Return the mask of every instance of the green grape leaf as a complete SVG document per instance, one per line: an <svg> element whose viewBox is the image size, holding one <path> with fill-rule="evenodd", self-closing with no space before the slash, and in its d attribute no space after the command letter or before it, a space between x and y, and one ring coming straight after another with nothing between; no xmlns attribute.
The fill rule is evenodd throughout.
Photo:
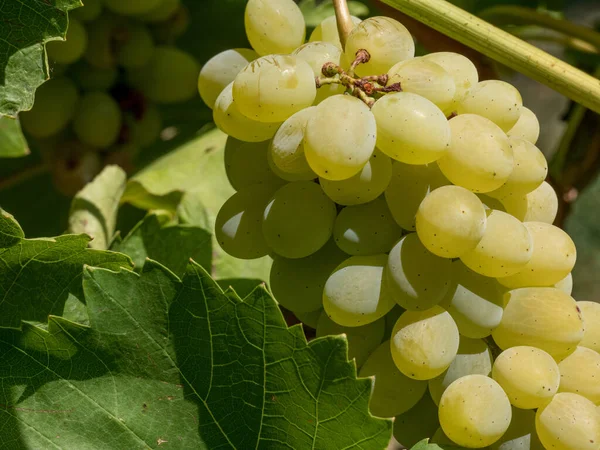
<svg viewBox="0 0 600 450"><path fill-rule="evenodd" d="M114 236L120 200L125 188L126 174L119 166L108 166L91 182L86 185L81 191L77 193L72 202L69 220L69 232L75 234L87 234L94 239L88 244L92 248L100 250L108 249Z"/></svg>
<svg viewBox="0 0 600 450"><path fill-rule="evenodd" d="M7 116L0 115L0 158L15 158L25 156L27 156L30 152L29 148L21 129L19 121Z"/></svg>
<svg viewBox="0 0 600 450"><path fill-rule="evenodd" d="M327 0L319 2L316 0L301 0L299 3L300 10L302 11L307 27L313 28L317 26L326 18L335 15L335 11L332 0ZM351 0L347 2L351 15L362 17L369 15L369 9L365 4L358 1L353 1Z"/></svg>
<svg viewBox="0 0 600 450"><path fill-rule="evenodd" d="M182 280L155 262L148 262L141 275L126 270L116 271L87 267L83 277L83 287L91 326L83 326L58 317L50 317L47 329L24 323L23 330L0 330L0 381L0 421L4 426L0 438L0 448L43 448L111 450L147 448L202 449L228 448L359 449L385 448L391 435L391 422L369 416L368 408L371 380L356 378L354 365L347 361L346 341L340 337L319 338L307 344L300 327L288 328L274 300L260 287L242 301L233 291L223 292L199 265L190 263Z"/></svg>
<svg viewBox="0 0 600 450"><path fill-rule="evenodd" d="M191 257L207 270L211 271L212 249L211 234L203 228L187 225L173 225L166 222L170 217L156 213L151 213L132 230L121 242L116 243L111 249L126 254L131 257L137 269L141 270L147 258L160 262L177 275L183 274Z"/></svg>
<svg viewBox="0 0 600 450"><path fill-rule="evenodd" d="M127 256L117 253L86 248L91 238L85 235L65 235L54 238L25 239L21 229L12 216L3 212L0 219L0 275L0 327L20 327L23 320L46 322L50 314L59 315L64 313L66 305L77 310L71 303L82 299L81 280L84 264L115 269L121 267L132 267L132 262Z"/></svg>
<svg viewBox="0 0 600 450"><path fill-rule="evenodd" d="M14 117L20 111L32 108L35 89L49 78L48 66L44 48L46 42L66 37L67 24L67 11L82 6L81 0L26 1L18 0L0 0L0 114Z"/></svg>

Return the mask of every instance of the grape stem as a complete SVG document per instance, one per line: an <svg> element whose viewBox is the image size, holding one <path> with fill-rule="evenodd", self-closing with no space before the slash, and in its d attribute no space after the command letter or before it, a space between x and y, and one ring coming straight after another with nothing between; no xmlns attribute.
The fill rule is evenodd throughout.
<svg viewBox="0 0 600 450"><path fill-rule="evenodd" d="M345 49L346 42L348 37L354 26L349 10L346 0L333 0L334 10L335 8L336 21L341 44L343 49Z"/></svg>

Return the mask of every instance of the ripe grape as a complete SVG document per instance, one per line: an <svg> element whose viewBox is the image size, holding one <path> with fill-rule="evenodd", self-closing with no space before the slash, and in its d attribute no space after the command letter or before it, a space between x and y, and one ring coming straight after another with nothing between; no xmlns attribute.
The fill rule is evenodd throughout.
<svg viewBox="0 0 600 450"><path fill-rule="evenodd" d="M69 12L69 17L70 19L74 18L83 22L87 22L95 20L102 12L102 0L85 0L85 4L81 7L75 9Z"/></svg>
<svg viewBox="0 0 600 450"><path fill-rule="evenodd" d="M489 450L544 450L544 448L539 440L535 427L535 412L531 410L525 410L513 407L511 424L505 434L497 441L489 447Z"/></svg>
<svg viewBox="0 0 600 450"><path fill-rule="evenodd" d="M237 74L250 62L258 58L258 54L254 50L240 48L236 49L230 49L217 54L205 63L200 72L198 80L198 89L201 97L205 104L212 109L219 95L229 84L233 82Z"/></svg>
<svg viewBox="0 0 600 450"><path fill-rule="evenodd" d="M267 161L268 143L266 142L253 143L240 141L230 136L227 139L224 155L224 164L227 177L232 187L237 191L243 190L246 187L256 184L260 184L273 192L283 185L285 181L278 177L270 168Z"/></svg>
<svg viewBox="0 0 600 450"><path fill-rule="evenodd" d="M311 42L319 41L331 43L341 49L341 44L335 15L333 15L324 19L314 30L311 34L309 40ZM349 16L355 26L362 22L360 18L353 16Z"/></svg>
<svg viewBox="0 0 600 450"><path fill-rule="evenodd" d="M332 43L324 42L310 42L299 47L291 54L305 61L309 64L313 71L314 77L321 77L323 65L328 62L340 65L341 54L341 49ZM345 89L341 84L330 84L324 85L317 89L317 94L315 100L316 105L328 97L339 94L343 94Z"/></svg>
<svg viewBox="0 0 600 450"><path fill-rule="evenodd" d="M86 30L82 23L71 17L65 38L65 41L51 41L47 43L46 48L49 58L55 62L61 64L70 64L76 61L82 57L87 46L87 42L88 38Z"/></svg>
<svg viewBox="0 0 600 450"><path fill-rule="evenodd" d="M505 307L502 319L498 327L492 333L494 340L501 349L506 349L517 346L531 346L540 348L556 359L564 358L574 351L581 341L584 335L582 318L574 299L565 293L555 288L522 288L509 291L505 296Z"/></svg>
<svg viewBox="0 0 600 450"><path fill-rule="evenodd" d="M567 276L553 286L556 288L563 291L569 295L573 294L572 293L573 287L573 280L572 275L570 272Z"/></svg>
<svg viewBox="0 0 600 450"><path fill-rule="evenodd" d="M146 13L154 9L160 4L162 0L103 0L106 7L117 14L126 15L137 15Z"/></svg>
<svg viewBox="0 0 600 450"><path fill-rule="evenodd" d="M481 202L475 194L459 186L443 186L431 192L423 201L419 207L416 217L416 230L421 241L429 251L441 257L452 258L459 257L476 247L479 242L483 237L486 226L486 211Z"/></svg>
<svg viewBox="0 0 600 450"><path fill-rule="evenodd" d="M524 195L514 195L500 199L507 212L523 222L544 222L549 224L553 223L557 215L558 209L558 198L556 193L550 184L544 181L538 188Z"/></svg>
<svg viewBox="0 0 600 450"><path fill-rule="evenodd" d="M408 30L400 22L387 17L380 16L369 18L356 25L347 38L345 49L345 55L348 61L353 61L358 50L366 49L371 57L368 63L358 65L356 72L359 76L385 74L394 64L414 57L415 49L414 41Z"/></svg>
<svg viewBox="0 0 600 450"><path fill-rule="evenodd" d="M441 158L448 150L450 144L451 132L448 122L441 110L430 101L419 95L407 92L400 92L387 95L377 101L372 109L377 125L377 147L393 159L409 164L425 164L433 162Z"/></svg>
<svg viewBox="0 0 600 450"><path fill-rule="evenodd" d="M323 291L326 282L333 270L348 257L331 240L319 250L313 254L304 258L292 259L274 256L271 268L269 284L276 300L286 308L296 313L303 313L322 309Z"/></svg>
<svg viewBox="0 0 600 450"><path fill-rule="evenodd" d="M323 305L326 313L332 320L341 325L351 327L361 326L375 321L386 315L394 307L394 302L385 285L382 281L383 272L387 258L386 254L369 256L354 256L349 258L337 267L330 276L325 285L323 293Z"/></svg>
<svg viewBox="0 0 600 450"><path fill-rule="evenodd" d="M441 397L450 384L462 377L477 374L487 376L491 373L493 359L490 351L487 345L484 341L477 339L477 340L461 337L457 355L445 372L438 376L429 380L428 384L431 397L436 405L439 405Z"/></svg>
<svg viewBox="0 0 600 450"><path fill-rule="evenodd" d="M419 380L429 380L439 375L447 369L456 355L459 347L459 333L456 324L448 312L439 306L435 306L430 309L423 311L406 311L399 318L392 332L391 341L391 348L394 361L399 370L408 377Z"/></svg>
<svg viewBox="0 0 600 450"><path fill-rule="evenodd" d="M560 383L559 392L571 392L581 395L596 404L600 404L600 354L593 350L579 345L574 352L559 363L558 367L560 371Z"/></svg>
<svg viewBox="0 0 600 450"><path fill-rule="evenodd" d="M127 22L116 29L113 41L113 46L118 64L125 68L137 68L148 64L155 50L155 45L152 37L147 27L141 24L133 22Z"/></svg>
<svg viewBox="0 0 600 450"><path fill-rule="evenodd" d="M445 258L441 258L429 252L418 239L416 232L405 236L393 247L389 254L386 268L385 279L394 299L399 305L408 310L427 310L440 302L446 294L450 285L451 267L451 261Z"/></svg>
<svg viewBox="0 0 600 450"><path fill-rule="evenodd" d="M352 205L363 204L374 200L378 197L385 191L389 184L392 176L392 162L390 158L378 150L376 148L369 160L358 174L344 180L333 181L322 178L319 179L320 184L325 193L333 200L340 205Z"/></svg>
<svg viewBox="0 0 600 450"><path fill-rule="evenodd" d="M540 131L540 125L536 115L529 109L525 107L522 107L520 116L517 122L507 133L508 136L512 138L517 138L524 139L535 145L539 137Z"/></svg>
<svg viewBox="0 0 600 450"><path fill-rule="evenodd" d="M361 368L369 357L380 345L383 339L385 328L385 322L384 318L363 326L355 327L344 327L332 321L324 312L319 319L316 330L316 337L322 337L332 335L336 335L345 334L348 344L348 361L355 360L356 368Z"/></svg>
<svg viewBox="0 0 600 450"><path fill-rule="evenodd" d="M539 409L536 414L536 428L538 436L544 447L559 450L597 450L600 439L600 417L593 403L580 395L569 393L557 393L549 404Z"/></svg>
<svg viewBox="0 0 600 450"><path fill-rule="evenodd" d="M583 338L580 344L581 346L589 348L600 353L600 304L595 302L585 301L578 301L577 305L581 312L584 323L584 328L585 330Z"/></svg>
<svg viewBox="0 0 600 450"><path fill-rule="evenodd" d="M479 83L471 88L465 98L457 106L457 112L460 114L476 114L490 120L500 127L504 132L508 132L517 122L521 114L522 106L522 99L520 94L515 87L503 81L495 80L486 80Z"/></svg>
<svg viewBox="0 0 600 450"><path fill-rule="evenodd" d="M531 236L533 243L533 251L530 261L518 272L510 276L499 278L499 282L503 285L510 288L541 286L551 286L560 281L569 274L575 265L576 257L576 250L575 245L569 235L561 229L552 225L541 222L525 222L525 226Z"/></svg>
<svg viewBox="0 0 600 450"><path fill-rule="evenodd" d="M215 223L215 236L222 249L230 255L240 259L256 259L268 254L269 248L262 234L262 218L264 210L272 194L271 190L261 185L252 185L236 193L226 201L218 212Z"/></svg>
<svg viewBox="0 0 600 450"><path fill-rule="evenodd" d="M419 207L424 198L432 191L442 186L451 184L442 174L437 164L419 165L413 165L405 164L397 161L393 164L392 171L392 178L385 192L385 197L389 208L396 222L404 229L410 231L415 231L416 227L416 215Z"/></svg>
<svg viewBox="0 0 600 450"><path fill-rule="evenodd" d="M154 143L159 137L160 133L162 130L162 118L161 113L157 106L152 104L147 104L144 109L142 117L132 123L130 141L142 147L147 147Z"/></svg>
<svg viewBox="0 0 600 450"><path fill-rule="evenodd" d="M488 210L486 228L483 237L474 249L461 256L462 262L473 271L488 277L503 277L515 274L524 268L532 258L533 250L533 241L527 227L516 218L504 212L495 210Z"/></svg>
<svg viewBox="0 0 600 450"><path fill-rule="evenodd" d="M263 224L263 233L268 246L278 255L289 258L301 258L311 255L321 248L327 242L331 236L336 215L336 209L334 203L324 194L319 185L309 181L299 181L285 185L276 192L264 211Z"/></svg>
<svg viewBox="0 0 600 450"><path fill-rule="evenodd" d="M35 100L32 110L21 112L19 116L21 124L26 131L36 138L45 138L56 134L66 127L73 117L76 109L79 97L78 92L76 87L70 79L66 77L58 77L49 80L40 86L35 93Z"/></svg>
<svg viewBox="0 0 600 450"><path fill-rule="evenodd" d="M82 60L69 67L69 76L83 91L107 91L113 87L117 80L118 76L118 71L116 67L112 67L104 69L93 66L86 61Z"/></svg>
<svg viewBox="0 0 600 450"><path fill-rule="evenodd" d="M440 304L451 314L457 325L461 335L474 339L483 338L489 336L494 328L498 327L503 315L503 290L495 279L486 277L476 273L468 268L460 261L452 262L451 282L446 296Z"/></svg>
<svg viewBox="0 0 600 450"><path fill-rule="evenodd" d="M90 92L83 95L78 105L73 121L73 129L78 138L83 142L93 147L100 148L106 148L115 143L119 135L122 123L122 114L118 104L111 96L103 92Z"/></svg>
<svg viewBox="0 0 600 450"><path fill-rule="evenodd" d="M358 174L369 160L375 148L377 130L375 118L367 106L360 100L354 97L343 95L336 95L326 99L317 106L314 113L307 123L304 144L305 155L311 168L319 177L331 180L343 180Z"/></svg>
<svg viewBox="0 0 600 450"><path fill-rule="evenodd" d="M285 121L278 129L270 145L269 151L271 160L278 169L282 172L281 176L289 181L313 180L317 177L308 164L304 152L304 138L307 122L314 113L316 108L314 107L308 107L294 114Z"/></svg>
<svg viewBox="0 0 600 450"><path fill-rule="evenodd" d="M500 201L494 198L484 194L477 194L477 197L481 200L485 207L486 211L495 210L499 211L506 212L505 208L504 207Z"/></svg>
<svg viewBox="0 0 600 450"><path fill-rule="evenodd" d="M499 188L508 180L513 170L514 164L513 152L509 140L506 135L497 125L483 117L472 114L466 114L455 117L449 121L451 132L451 143L445 155L437 161L442 172L449 180L455 184L479 193L486 193Z"/></svg>
<svg viewBox="0 0 600 450"><path fill-rule="evenodd" d="M316 97L316 87L312 69L307 62L294 56L284 55L269 55L257 59L249 64L237 74L233 86L233 96L240 112L249 118L261 122L282 122L295 113L311 105Z"/></svg>
<svg viewBox="0 0 600 450"><path fill-rule="evenodd" d="M401 315L405 310L405 309L401 307L396 303L391 310L384 316L386 328L385 326L385 335L384 339L390 339L392 331L397 321ZM384 278L384 284L386 284L386 290L387 288L387 284Z"/></svg>
<svg viewBox="0 0 600 450"><path fill-rule="evenodd" d="M502 387L508 396L512 406L523 409L535 409L548 403L557 392L559 387L560 379L559 367L550 354L538 348L529 346L517 346L506 349L496 358L492 371L492 376Z"/></svg>
<svg viewBox="0 0 600 450"><path fill-rule="evenodd" d="M375 377L369 403L369 410L372 415L379 417L393 417L409 410L417 404L427 390L427 383L407 377L399 371L394 362L390 349L390 341L385 341L371 354L359 372L359 377Z"/></svg>
<svg viewBox="0 0 600 450"><path fill-rule="evenodd" d="M335 222L333 233L336 244L346 253L350 255L372 255L389 252L396 241L400 238L402 231L393 219L384 199L380 197L371 202L353 206L348 206L340 212Z"/></svg>
<svg viewBox="0 0 600 450"><path fill-rule="evenodd" d="M397 63L388 71L389 79L388 86L399 82L403 92L410 92L421 96L429 100L433 103L441 110L445 112L450 110L456 94L456 86L454 78L441 66L430 60L418 57Z"/></svg>
<svg viewBox="0 0 600 450"><path fill-rule="evenodd" d="M308 312L304 313L300 312L294 312L294 315L305 325L316 330L318 321L320 317L323 312L322 308L315 311Z"/></svg>
<svg viewBox="0 0 600 450"><path fill-rule="evenodd" d="M246 6L245 15L245 26L246 34L254 50L261 56L272 54L289 54L304 42L306 30L303 14L293 0L249 0Z"/></svg>
<svg viewBox="0 0 600 450"><path fill-rule="evenodd" d="M512 415L512 411L509 400L499 384L487 376L475 374L463 377L450 384L442 396L440 401L439 418L442 429L450 439L460 445L477 448L488 446L499 440L509 427Z"/></svg>
<svg viewBox="0 0 600 450"><path fill-rule="evenodd" d="M435 432L439 426L438 413L437 405L433 402L430 395L426 392L418 403L408 411L396 417L394 421L393 432L395 439L405 447L410 448L422 440L431 437Z"/></svg>
<svg viewBox="0 0 600 450"><path fill-rule="evenodd" d="M138 19L147 22L161 22L166 21L173 16L180 7L182 1L178 0L161 0L160 4L155 7L149 11L138 17Z"/></svg>

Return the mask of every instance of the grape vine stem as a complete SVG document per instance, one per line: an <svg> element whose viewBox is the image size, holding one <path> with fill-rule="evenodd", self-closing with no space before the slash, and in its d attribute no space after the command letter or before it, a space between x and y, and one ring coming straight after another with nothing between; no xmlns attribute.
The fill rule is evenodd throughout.
<svg viewBox="0 0 600 450"><path fill-rule="evenodd" d="M346 0L333 0L339 37L342 45L342 49L345 49L346 42L347 38L352 30L354 26L349 10Z"/></svg>

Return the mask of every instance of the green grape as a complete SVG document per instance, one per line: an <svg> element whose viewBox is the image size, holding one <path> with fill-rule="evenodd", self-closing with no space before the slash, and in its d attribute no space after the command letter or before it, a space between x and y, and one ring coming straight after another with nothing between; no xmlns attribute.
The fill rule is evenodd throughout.
<svg viewBox="0 0 600 450"><path fill-rule="evenodd" d="M304 153L304 139L306 124L315 111L315 107L308 107L294 114L290 117L279 127L272 140L269 149L270 157L276 167L286 176L283 177L289 181L314 180L316 175L309 166Z"/></svg>
<svg viewBox="0 0 600 450"><path fill-rule="evenodd" d="M593 350L600 353L600 304L595 302L585 301L578 301L577 305L581 313L584 323L584 328L585 330L583 338L580 344L582 346Z"/></svg>
<svg viewBox="0 0 600 450"><path fill-rule="evenodd" d="M379 417L392 417L404 413L414 407L424 395L427 389L427 383L407 377L399 371L394 362L390 349L390 341L385 341L371 354L359 372L359 377L375 377L369 403L369 410L372 415Z"/></svg>
<svg viewBox="0 0 600 450"><path fill-rule="evenodd" d="M85 61L81 60L69 68L69 76L83 91L107 91L111 89L117 81L118 75L118 71L116 67L112 67L104 69L93 66Z"/></svg>
<svg viewBox="0 0 600 450"><path fill-rule="evenodd" d="M477 196L482 202L486 210L486 211L495 210L499 211L506 212L506 211L503 205L499 200L484 194L477 194Z"/></svg>
<svg viewBox="0 0 600 450"><path fill-rule="evenodd" d="M488 210L486 228L483 237L474 249L462 255L461 259L464 264L472 270L487 277L503 277L515 274L520 271L529 263L533 254L533 241L526 226L516 218L504 212L495 210Z"/></svg>
<svg viewBox="0 0 600 450"><path fill-rule="evenodd" d="M286 184L276 192L264 211L263 226L263 232L266 242L273 251L279 255L288 258L301 258L311 255L321 248L331 237L336 216L335 204L325 195L318 184L308 181L300 181Z"/></svg>
<svg viewBox="0 0 600 450"><path fill-rule="evenodd" d="M145 22L161 22L166 21L173 16L180 7L182 1L178 0L161 0L159 4L149 11L137 18Z"/></svg>
<svg viewBox="0 0 600 450"><path fill-rule="evenodd" d="M352 96L336 95L326 99L317 106L314 113L307 123L304 144L305 155L311 168L319 177L334 181L347 179L359 173L369 160L375 148L377 130L375 118L367 106L360 100Z"/></svg>
<svg viewBox="0 0 600 450"><path fill-rule="evenodd" d="M192 55L177 48L168 46L157 46L147 64L129 71L129 79L133 86L137 87L149 99L157 103L176 103L191 99L197 94L197 82L200 70L199 64Z"/></svg>
<svg viewBox="0 0 600 450"><path fill-rule="evenodd" d="M294 56L284 55L269 55L257 59L249 64L237 74L233 86L233 96L241 113L254 120L261 122L282 122L295 113L309 106L314 102L316 94L316 87L313 72L309 64L305 61Z"/></svg>
<svg viewBox="0 0 600 450"><path fill-rule="evenodd" d="M561 229L552 225L541 222L526 222L525 225L533 241L533 251L530 261L518 272L510 276L499 278L498 282L507 287L512 288L542 286L551 286L560 281L572 271L576 261L576 250L575 245L569 235Z"/></svg>
<svg viewBox="0 0 600 450"><path fill-rule="evenodd" d="M535 412L531 410L525 410L513 407L511 424L505 434L497 441L488 448L491 450L545 450L538 438L535 428Z"/></svg>
<svg viewBox="0 0 600 450"><path fill-rule="evenodd" d="M506 395L498 383L489 377L477 374L462 377L450 384L444 392L440 400L439 411L439 418L442 429L450 439L460 445L477 448L488 446L499 440L509 427L512 415L511 405Z"/></svg>
<svg viewBox="0 0 600 450"><path fill-rule="evenodd" d="M478 193L486 193L497 189L509 179L514 167L514 157L510 142L505 133L492 122L483 117L472 114L464 114L453 118L449 122L451 130L452 140L447 153L438 162L442 173L453 183Z"/></svg>
<svg viewBox="0 0 600 450"><path fill-rule="evenodd" d="M292 0L248 0L245 11L245 26L246 34L254 50L261 56L272 54L288 54L305 42L306 29L304 18L300 9Z"/></svg>
<svg viewBox="0 0 600 450"><path fill-rule="evenodd" d="M138 68L144 66L149 63L155 50L155 45L152 37L149 31L145 25L130 21L121 26L116 29L113 44L117 61L120 66L127 68Z"/></svg>
<svg viewBox="0 0 600 450"><path fill-rule="evenodd" d="M360 76L385 74L394 64L414 57L415 49L414 41L408 30L400 22L387 17L379 16L369 18L356 25L347 38L345 48L345 55L348 61L353 61L358 50L365 49L370 53L370 62L358 65L356 72Z"/></svg>
<svg viewBox="0 0 600 450"><path fill-rule="evenodd" d="M524 139L535 145L539 137L540 131L540 125L536 115L529 109L523 106L521 110L521 114L517 122L506 134L511 138L517 138Z"/></svg>
<svg viewBox="0 0 600 450"><path fill-rule="evenodd" d="M316 330L316 337L345 334L348 342L348 361L354 359L357 368L361 368L370 356L380 345L383 339L385 328L385 322L384 318L363 326L355 327L345 327L333 322L324 312L319 319Z"/></svg>
<svg viewBox="0 0 600 450"><path fill-rule="evenodd" d="M459 186L443 186L429 193L420 205L416 217L416 230L421 241L429 251L439 256L447 258L457 258L475 248L484 235L486 224L486 211L478 197L471 192Z"/></svg>
<svg viewBox="0 0 600 450"><path fill-rule="evenodd" d="M45 138L56 134L66 127L73 117L76 109L79 97L77 89L73 82L69 78L63 77L57 77L49 80L43 84L36 90L34 104L31 110L21 112L19 116L21 124L26 131L36 138Z"/></svg>
<svg viewBox="0 0 600 450"><path fill-rule="evenodd" d="M457 355L445 372L438 376L429 380L428 384L431 397L434 403L438 406L444 392L450 384L462 377L476 374L488 376L492 370L493 357L490 350L484 341L477 339L477 340L461 337Z"/></svg>
<svg viewBox="0 0 600 450"><path fill-rule="evenodd" d="M319 182L326 195L340 205L352 205L363 204L374 200L381 195L385 191L389 184L392 176L392 160L376 148L369 160L358 174L344 180L332 181L324 178L320 178Z"/></svg>
<svg viewBox="0 0 600 450"><path fill-rule="evenodd" d="M239 48L237 49L230 49L217 54L204 64L200 72L198 80L198 89L201 97L204 102L209 108L213 109L217 98L228 85L233 82L237 74L248 64L259 57L257 53L249 49Z"/></svg>
<svg viewBox="0 0 600 450"><path fill-rule="evenodd" d="M574 352L559 363L558 368L560 371L560 383L559 392L571 392L581 395L596 404L600 404L600 354L593 350L583 346L579 346Z"/></svg>
<svg viewBox="0 0 600 450"><path fill-rule="evenodd" d="M492 336L499 347L504 350L517 346L532 346L544 350L556 359L564 358L574 351L581 341L584 334L582 317L574 299L565 293L555 288L522 288L512 290L505 294L505 307L503 316L499 325L493 332Z"/></svg>
<svg viewBox="0 0 600 450"><path fill-rule="evenodd" d="M109 95L103 92L96 91L87 93L83 95L78 105L73 121L73 129L78 138L84 143L97 148L106 148L115 143L119 136L123 120L121 111L117 102Z"/></svg>
<svg viewBox="0 0 600 450"><path fill-rule="evenodd" d="M439 65L449 73L453 77L455 84L455 93L453 101L450 108L453 112L456 108L456 105L464 99L471 88L477 84L479 80L477 69L473 63L467 58L461 54L450 52L436 52L421 57L425 60L433 62Z"/></svg>
<svg viewBox="0 0 600 450"><path fill-rule="evenodd" d="M426 392L418 403L408 411L396 417L394 421L393 431L393 435L398 442L406 448L410 448L422 440L431 437L435 432L439 426L438 413L437 405L433 402L429 394Z"/></svg>
<svg viewBox="0 0 600 450"><path fill-rule="evenodd" d="M387 285L397 303L407 310L424 310L429 309L440 302L446 294L450 285L451 263L449 259L439 257L429 252L418 239L416 232L403 237L392 249L389 254L385 275Z"/></svg>
<svg viewBox="0 0 600 450"><path fill-rule="evenodd" d="M295 313L303 313L322 309L323 291L325 284L330 275L337 266L348 257L330 239L318 252L304 258L290 259L274 256L270 274L270 286L274 296L281 305Z"/></svg>
<svg viewBox="0 0 600 450"><path fill-rule="evenodd" d="M241 259L255 259L268 255L269 249L262 233L262 214L273 192L261 185L253 185L245 188L228 199L219 210L215 224L215 237L222 249L231 256Z"/></svg>
<svg viewBox="0 0 600 450"><path fill-rule="evenodd" d="M356 327L374 322L387 314L394 307L394 302L382 281L383 272L387 259L387 255L382 255L350 257L336 268L327 280L323 293L323 305L326 313L332 320L341 325L349 327Z"/></svg>
<svg viewBox="0 0 600 450"><path fill-rule="evenodd" d="M456 85L453 76L442 67L433 61L420 57L403 61L394 65L388 72L389 77L388 86L396 83L400 83L402 91L417 94L429 100L433 103L441 110L445 112L451 110L456 93Z"/></svg>
<svg viewBox="0 0 600 450"><path fill-rule="evenodd" d="M439 306L435 306L430 309L423 311L407 311L402 314L394 327L391 338L391 350L394 361L399 370L408 377L419 380L428 380L434 378L444 372L450 365L457 354L459 343L459 332L456 324L448 312Z"/></svg>
<svg viewBox="0 0 600 450"><path fill-rule="evenodd" d="M66 196L72 197L88 183L102 170L102 161L97 151L92 149L78 141L70 140L65 142L61 141L59 147L53 152L51 164L53 184L57 191Z"/></svg>
<svg viewBox="0 0 600 450"><path fill-rule="evenodd" d="M69 12L69 17L79 20L83 22L87 22L92 21L99 17L102 11L102 0L85 0L83 7L79 7Z"/></svg>
<svg viewBox="0 0 600 450"><path fill-rule="evenodd" d="M459 446L446 435L441 427L434 433L434 434L430 441L431 444L446 445L451 446L451 450L467 450L466 447ZM483 447L486 448L488 447Z"/></svg>
<svg viewBox="0 0 600 450"><path fill-rule="evenodd" d="M502 199L512 196L521 197L526 194L535 190L543 183L547 175L548 169L547 162L542 152L533 144L526 140L518 138L508 138L513 149L514 161L514 168L506 183L499 188L487 194L490 196L498 199Z"/></svg>
<svg viewBox="0 0 600 450"><path fill-rule="evenodd" d="M316 178L316 174L312 171L308 173L302 173L296 174L282 171L273 161L273 153L269 150L266 155L267 163L270 168L277 176L283 180L290 182L299 181L312 181Z"/></svg>
<svg viewBox="0 0 600 450"><path fill-rule="evenodd" d="M112 11L121 15L137 15L146 13L157 7L164 0L103 0L105 6Z"/></svg>
<svg viewBox="0 0 600 450"><path fill-rule="evenodd" d="M572 275L570 272L567 276L558 282L554 284L554 287L558 289L563 291L569 295L573 294L572 293L573 287L573 280Z"/></svg>
<svg viewBox="0 0 600 450"><path fill-rule="evenodd" d="M549 224L553 223L557 215L558 209L558 198L556 193L550 184L544 181L539 187L526 195L512 196L500 199L507 212L523 222L544 222Z"/></svg>
<svg viewBox="0 0 600 450"><path fill-rule="evenodd" d="M76 61L82 57L87 46L87 42L88 38L86 30L82 23L75 19L70 17L68 29L66 34L65 41L52 41L47 43L46 48L49 58L55 62L61 64L70 64Z"/></svg>
<svg viewBox="0 0 600 450"><path fill-rule="evenodd" d="M340 66L341 53L341 49L337 46L331 43L325 42L310 42L297 48L292 54L298 58L307 62L312 68L315 77L321 77L323 64L330 62ZM318 88L314 104L319 103L328 97L339 94L343 94L345 89L342 85L333 83L324 85Z"/></svg>
<svg viewBox="0 0 600 450"><path fill-rule="evenodd" d="M442 186L451 184L443 175L436 164L420 165L412 165L401 163L396 161L393 165L392 170L392 178L385 192L385 197L389 208L396 222L404 229L410 231L415 231L416 227L416 215L419 207L425 197L432 191Z"/></svg>
<svg viewBox="0 0 600 450"><path fill-rule="evenodd" d="M318 321L323 312L322 308L315 311L307 312L303 313L299 312L294 312L294 315L305 325L316 330Z"/></svg>
<svg viewBox="0 0 600 450"><path fill-rule="evenodd" d="M230 136L243 141L252 142L260 142L265 141L274 136L281 124L279 123L268 123L258 122L243 115L239 110L236 103L233 98L233 83L230 83L220 94L215 103L213 110L213 120L219 129Z"/></svg>
<svg viewBox="0 0 600 450"><path fill-rule="evenodd" d="M162 117L159 108L155 105L151 104L147 104L144 109L142 117L134 122L132 126L130 142L133 142L141 147L147 147L157 141L162 130Z"/></svg>
<svg viewBox="0 0 600 450"><path fill-rule="evenodd" d="M345 253L352 255L372 255L389 252L402 233L400 228L393 219L384 199L380 197L369 203L345 207L339 214L336 219L333 231L333 235L336 243Z"/></svg>
<svg viewBox="0 0 600 450"><path fill-rule="evenodd" d="M241 141L229 136L225 148L224 157L225 171L228 179L231 185L237 192L249 186L257 184L262 185L273 192L283 185L285 181L279 178L270 168L267 161L268 143L264 142L254 143Z"/></svg>
<svg viewBox="0 0 600 450"><path fill-rule="evenodd" d="M386 95L377 101L372 109L377 125L377 147L393 159L409 164L425 164L433 162L443 157L449 149L451 134L450 125L443 113L438 107L424 97L408 92L399 92Z"/></svg>
<svg viewBox="0 0 600 450"><path fill-rule="evenodd" d="M474 339L488 337L500 323L503 315L503 290L495 279L486 277L476 273L467 267L460 261L453 261L451 271L451 284L446 296L440 304L451 314L457 325L461 335Z"/></svg>
<svg viewBox="0 0 600 450"><path fill-rule="evenodd" d="M341 44L335 15L325 18L314 30L311 34L309 40L311 42L319 41L331 43L340 49L342 48ZM362 22L360 18L353 16L349 16L355 26Z"/></svg>
<svg viewBox="0 0 600 450"><path fill-rule="evenodd" d="M549 404L539 409L536 414L536 429L539 438L545 449L562 450L597 450L600 439L600 417L594 404L587 399L579 395L571 393L558 393Z"/></svg>
<svg viewBox="0 0 600 450"><path fill-rule="evenodd" d="M517 346L506 349L496 358L492 371L492 376L503 388L513 406L523 409L535 409L548 403L558 390L560 381L559 367L550 354L538 348L529 346Z"/></svg>
<svg viewBox="0 0 600 450"><path fill-rule="evenodd" d="M115 30L117 26L123 23L123 19L111 14L102 14L99 18L87 24L88 42L84 56L86 61L93 66L102 69L109 69L116 66L116 59L113 47L113 39Z"/></svg>
<svg viewBox="0 0 600 450"><path fill-rule="evenodd" d="M172 44L189 29L191 21L191 17L189 9L187 8L185 4L180 4L170 16L167 20L157 22L152 24L151 31L154 39L156 43L167 44Z"/></svg>
<svg viewBox="0 0 600 450"><path fill-rule="evenodd" d="M520 94L515 87L503 81L495 80L486 80L479 83L471 88L465 98L457 106L457 112L460 114L476 114L486 118L493 122L505 132L508 132L517 123L521 114L522 106L522 99Z"/></svg>
<svg viewBox="0 0 600 450"><path fill-rule="evenodd" d="M405 310L405 309L396 304L384 317L385 321L385 332L384 339L390 339L393 329L397 321L401 315ZM384 282L385 284L385 279Z"/></svg>

